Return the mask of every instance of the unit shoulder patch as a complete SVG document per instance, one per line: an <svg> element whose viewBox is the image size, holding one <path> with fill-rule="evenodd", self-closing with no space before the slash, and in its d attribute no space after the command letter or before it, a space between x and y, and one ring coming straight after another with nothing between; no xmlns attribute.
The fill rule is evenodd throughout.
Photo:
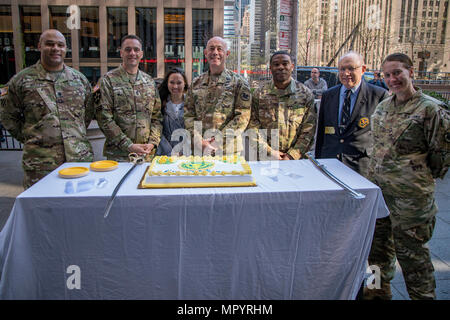
<svg viewBox="0 0 450 320"><path fill-rule="evenodd" d="M94 103L98 104L100 102L101 94L100 88L98 82L95 87L94 87L92 92L93 96Z"/></svg>
<svg viewBox="0 0 450 320"><path fill-rule="evenodd" d="M0 89L0 96L3 97L7 95L8 93L8 88L10 87L6 86L1 88Z"/></svg>

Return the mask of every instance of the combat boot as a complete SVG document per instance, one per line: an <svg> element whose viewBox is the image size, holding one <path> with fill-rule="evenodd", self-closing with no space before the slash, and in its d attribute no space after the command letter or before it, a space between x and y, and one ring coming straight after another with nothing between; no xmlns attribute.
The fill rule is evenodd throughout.
<svg viewBox="0 0 450 320"><path fill-rule="evenodd" d="M392 296L390 283L382 283L381 288L379 289L375 289L377 288L370 289L366 286L364 287L363 292L363 300L392 300Z"/></svg>

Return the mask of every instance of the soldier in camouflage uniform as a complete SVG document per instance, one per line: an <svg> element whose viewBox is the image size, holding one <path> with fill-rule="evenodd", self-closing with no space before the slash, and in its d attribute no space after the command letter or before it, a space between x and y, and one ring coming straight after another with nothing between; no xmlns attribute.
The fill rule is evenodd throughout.
<svg viewBox="0 0 450 320"><path fill-rule="evenodd" d="M432 237L437 209L434 198L435 183L434 179L444 177L450 163L450 115L446 106L439 101L423 94L420 89L413 87L412 81L413 71L412 63L409 57L403 54L391 54L384 60L382 67L387 85L394 94L379 104L371 118L374 145L369 164L368 177L382 189L385 200L390 210L390 217L377 220L369 261L369 265L378 265L381 270L381 289L365 290L365 298L375 298L388 299L392 298L389 282L393 279L395 271L395 258L396 256L402 269L410 299L435 299L435 280L429 251L426 244Z"/></svg>
<svg viewBox="0 0 450 320"><path fill-rule="evenodd" d="M99 125L105 136L104 154L109 160L128 161L128 156L131 151L141 155L148 155L146 161L150 160L160 141L162 126L161 102L154 80L147 74L138 69L140 60L143 56L141 39L133 35L128 35L122 39L120 52L123 62L119 67L108 72L100 80L99 90L95 93L99 102L96 109L96 115Z"/></svg>
<svg viewBox="0 0 450 320"><path fill-rule="evenodd" d="M314 137L316 124L316 114L314 106L314 96L310 90L301 83L294 80L291 76L294 66L288 53L284 51L274 52L270 60L270 69L274 79L262 84L260 88L257 88L252 97L252 107L251 118L248 129L253 129L257 131L257 139L260 148L264 148L270 154L272 158L279 160L288 160L292 159L297 160L305 157L305 153L310 150L314 141ZM278 130L279 138L279 146L275 146L271 145L271 132L272 128ZM267 129L266 137L262 137L257 129ZM251 143L250 148L255 147L251 136Z"/></svg>
<svg viewBox="0 0 450 320"><path fill-rule="evenodd" d="M92 148L86 136L86 129L94 115L90 84L84 75L64 64L64 59L67 47L65 38L59 31L51 29L46 31L41 35L38 47L41 53L41 59L34 65L23 70L14 76L8 83L8 93L3 96L0 111L0 121L13 137L24 144L23 157L24 183L26 189L65 162L80 162L93 160Z"/></svg>
<svg viewBox="0 0 450 320"><path fill-rule="evenodd" d="M242 148L240 138L230 139L229 150L224 149L227 142L226 134L228 129L232 129L235 137L240 137L249 123L251 108L251 97L250 88L246 80L242 77L225 68L226 57L230 54L225 41L219 37L213 37L208 42L204 53L209 64L209 71L194 79L192 84L188 91L184 108L185 122L185 128L190 132L193 139L195 154L199 154L201 150L205 154L240 152ZM204 134L207 129L217 130L222 134L223 144L219 143L216 136L205 137ZM202 126L201 130L194 126L194 121L200 121Z"/></svg>

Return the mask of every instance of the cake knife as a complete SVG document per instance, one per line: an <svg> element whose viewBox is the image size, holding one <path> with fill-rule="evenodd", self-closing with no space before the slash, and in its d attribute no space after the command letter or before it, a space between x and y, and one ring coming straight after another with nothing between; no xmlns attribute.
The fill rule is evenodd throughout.
<svg viewBox="0 0 450 320"><path fill-rule="evenodd" d="M311 152L307 152L306 155L311 162L324 174L336 183L352 194L352 196L356 199L364 199L365 195L356 191L342 181L334 175L329 171L328 171L324 165L319 163L312 154Z"/></svg>
<svg viewBox="0 0 450 320"><path fill-rule="evenodd" d="M133 165L126 173L119 182L115 188L107 204L104 214L104 219L105 217L106 219L109 214L111 208L116 195L120 187L126 179L129 174L133 171L136 166L141 164L144 163L144 160L147 154L143 154L142 156L139 156L135 153L130 153L129 156L130 163L133 163Z"/></svg>

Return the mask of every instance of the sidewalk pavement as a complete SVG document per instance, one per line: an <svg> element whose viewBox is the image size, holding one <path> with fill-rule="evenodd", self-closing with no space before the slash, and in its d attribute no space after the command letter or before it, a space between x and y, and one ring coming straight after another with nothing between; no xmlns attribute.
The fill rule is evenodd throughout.
<svg viewBox="0 0 450 320"><path fill-rule="evenodd" d="M436 199L439 209L437 216L435 230L432 238L428 244L431 251L432 260L435 270L436 284L437 282L436 292L438 300L450 300L450 175L448 172L444 180L437 180L436 195ZM0 151L0 230L2 229L9 215L14 203L15 197L23 191L22 183L23 177L23 172L21 166L21 160L22 152L14 151ZM397 264L397 272L392 283L392 292L394 300L407 300L409 299L399 265Z"/></svg>

